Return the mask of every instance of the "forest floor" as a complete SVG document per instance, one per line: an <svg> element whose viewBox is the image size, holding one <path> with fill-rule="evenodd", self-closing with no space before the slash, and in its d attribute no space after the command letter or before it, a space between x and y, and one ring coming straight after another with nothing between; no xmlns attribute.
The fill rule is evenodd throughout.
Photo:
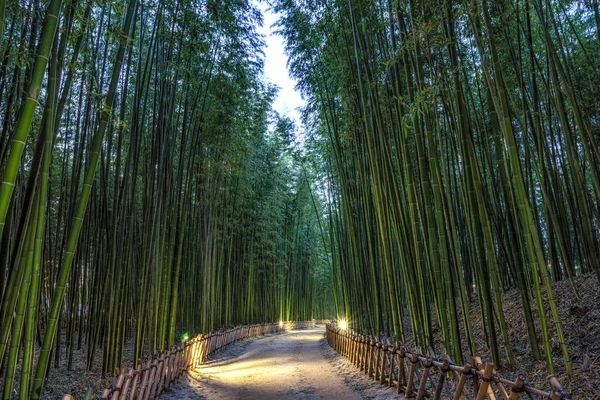
<svg viewBox="0 0 600 400"><path fill-rule="evenodd" d="M361 399L388 399L393 392L370 380L345 359L337 354L328 346L324 337L324 326L312 329L291 331L286 333L242 341L231 346L214 356L212 360L200 366L181 382L163 392L160 399L180 400L203 399Z"/></svg>
<svg viewBox="0 0 600 400"><path fill-rule="evenodd" d="M61 400L65 394L72 394L78 399L83 398L90 387L94 389L94 393L98 394L102 392L104 388L110 387L114 374L107 374L106 378L101 378L103 352L101 348L95 349L95 356L92 368L87 370L87 345L84 341L79 349L74 345L71 369L68 368L68 349L65 344L66 336L64 331L61 335L61 342L60 355L57 366L55 356L51 362L51 366L46 386L43 391L41 398L45 400ZM134 340L130 339L124 347L123 362L122 368L132 367L133 362ZM21 368L22 363L21 354L16 370L11 399L19 399ZM4 365L0 377L0 390L4 387ZM36 364L40 349L37 345L34 357Z"/></svg>
<svg viewBox="0 0 600 400"><path fill-rule="evenodd" d="M575 278L574 282L579 294L578 299L570 282L565 280L553 284L553 291L567 347L572 362L573 378L568 377L546 290L542 288L543 303L551 340L552 357L555 368L554 373L573 400L600 400L600 286L595 274L589 273ZM508 335L514 359L514 366L508 364L501 334L497 334L500 348L501 365L495 365L499 375L507 379L515 380L518 375L523 375L530 386L546 391L550 391L549 374L544 355L539 319L539 314L533 293L530 293L530 302L536 330L537 341L543 360L534 360L527 332L524 313L519 292L515 288L502 293L502 305L508 329ZM478 301L473 301L470 310L470 316L478 354L484 362L492 358L486 343L480 307ZM437 358L445 358L444 347L439 326L434 322L434 333L436 341L435 354ZM460 321L462 353L465 357L470 354L465 338L465 331L460 312L460 305L457 301ZM413 348L412 333L409 328L406 334L408 348ZM410 321L406 314L405 326L410 327Z"/></svg>
<svg viewBox="0 0 600 400"><path fill-rule="evenodd" d="M555 366L555 374L570 395L570 399L585 400L600 400L600 286L595 274L586 274L573 279L581 298L577 298L572 286L568 280L561 281L553 285L553 291L559 314L567 348L572 362L573 378L568 378L557 334L556 325L553 320L546 290L542 290L546 317L548 321L552 347L552 356ZM515 360L514 368L504 363L499 373L503 378L514 379L519 373L525 377L530 385L545 390L551 389L548 379L549 374L545 361L536 361L533 357L527 333L524 314L519 293L514 289L502 294L502 304L508 328L509 339ZM474 324L476 340L480 347L480 355L490 355L485 346L479 307L472 307L471 318ZM539 321L539 315L534 298L530 298L536 328L537 340L543 357L543 345ZM468 351L463 350L463 354L468 354Z"/></svg>

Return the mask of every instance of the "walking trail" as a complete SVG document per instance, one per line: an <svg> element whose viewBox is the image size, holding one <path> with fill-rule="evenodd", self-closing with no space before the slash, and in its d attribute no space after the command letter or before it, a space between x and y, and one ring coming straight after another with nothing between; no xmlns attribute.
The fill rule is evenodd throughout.
<svg viewBox="0 0 600 400"><path fill-rule="evenodd" d="M323 326L312 329L292 331L282 334L242 341L232 345L198 368L180 383L163 392L160 399L261 399L340 399L349 400L366 398L375 399L392 397L392 392L370 381L361 373L355 370L353 366L328 347L324 338Z"/></svg>

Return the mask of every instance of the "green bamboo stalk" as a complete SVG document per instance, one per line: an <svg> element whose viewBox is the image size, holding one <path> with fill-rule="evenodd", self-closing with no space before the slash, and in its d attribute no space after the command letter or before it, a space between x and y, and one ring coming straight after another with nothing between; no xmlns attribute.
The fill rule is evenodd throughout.
<svg viewBox="0 0 600 400"><path fill-rule="evenodd" d="M43 237L46 226L46 205L48 197L48 182L52 149L53 145L52 140L55 130L53 125L54 119L54 106L58 88L56 72L58 63L55 52L50 65L48 92L46 108L46 123L44 137L44 147L42 159L42 167L39 184L38 199L37 224L35 228L35 242L33 256L33 268L29 294L25 326L23 360L20 388L20 399L28 399L33 363L35 326L37 318L39 299L40 273L42 260L43 244Z"/></svg>
<svg viewBox="0 0 600 400"><path fill-rule="evenodd" d="M11 144L10 151L5 166L1 185L0 186L0 239L2 236L4 227L9 206L11 201L16 179L20 164L28 132L29 132L36 108L38 103L38 99L46 69L58 22L60 10L62 4L62 0L52 0L49 5L46 14L46 19L43 26L37 55L32 73L32 77L23 103L22 103ZM5 7L0 7L3 11Z"/></svg>

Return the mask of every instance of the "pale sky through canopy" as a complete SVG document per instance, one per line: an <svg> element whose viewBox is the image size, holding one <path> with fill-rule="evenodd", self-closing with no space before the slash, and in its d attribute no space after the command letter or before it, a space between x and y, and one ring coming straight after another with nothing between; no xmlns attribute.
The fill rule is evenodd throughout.
<svg viewBox="0 0 600 400"><path fill-rule="evenodd" d="M295 82L289 75L287 68L287 62L288 58L284 49L284 42L282 37L274 33L275 29L271 27L277 22L277 15L273 13L265 2L255 0L259 9L263 14L264 19L263 26L257 30L265 36L266 46L264 50L265 54L265 67L264 71L266 79L275 84L280 88L278 95L272 107L282 115L285 115L295 120L298 129L300 125L300 113L297 109L305 104L301 96L295 89Z"/></svg>

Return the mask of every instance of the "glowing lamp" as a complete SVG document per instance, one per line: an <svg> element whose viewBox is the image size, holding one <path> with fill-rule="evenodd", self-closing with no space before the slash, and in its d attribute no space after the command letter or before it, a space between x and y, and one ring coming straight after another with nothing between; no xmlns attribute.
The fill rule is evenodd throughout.
<svg viewBox="0 0 600 400"><path fill-rule="evenodd" d="M181 341L182 343L188 340L189 338L189 333L187 332L185 333L181 336Z"/></svg>
<svg viewBox="0 0 600 400"><path fill-rule="evenodd" d="M341 319L343 320L341 320L339 321L339 325L340 329L345 331L346 329L347 331L348 325L346 321L346 320Z"/></svg>
<svg viewBox="0 0 600 400"><path fill-rule="evenodd" d="M283 328L284 323L282 323L284 322L280 320L279 323L279 328Z"/></svg>

